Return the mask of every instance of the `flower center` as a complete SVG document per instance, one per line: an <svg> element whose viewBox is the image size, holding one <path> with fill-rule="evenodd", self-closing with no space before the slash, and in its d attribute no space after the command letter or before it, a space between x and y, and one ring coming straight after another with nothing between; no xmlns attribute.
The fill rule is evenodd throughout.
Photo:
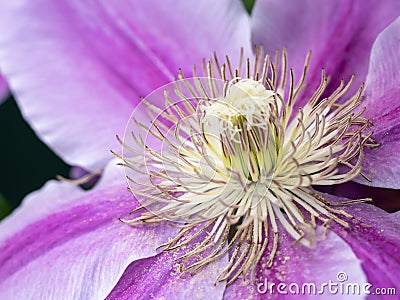
<svg viewBox="0 0 400 300"><path fill-rule="evenodd" d="M249 271L254 271L262 256L269 255L268 266L272 265L279 243L279 231L286 230L295 241L309 246L321 239L319 227L328 230L331 220L347 228L350 215L332 205L314 190L312 186L338 184L348 181L361 174L361 163L364 146L375 146L370 136L363 133L370 123L362 116L363 110L359 109L362 86L354 96L343 99L353 80L347 84L343 83L330 95L322 99L328 81L323 71L320 85L308 101L303 101L303 108L295 108L304 88L309 55L299 81L295 84L293 71L288 72L286 52L282 52L282 64L272 63L268 56L262 57L260 48L253 63L248 59L245 70L232 68L229 59L221 66L216 58L204 65L205 77L186 78L180 73L181 79L146 98L143 103L151 117L149 121L136 119L129 126L123 142L126 171L131 190L142 204L134 218L123 222L133 225L158 222L180 222L181 230L177 236L163 245L165 251L180 249L186 251L181 258L181 271L195 271L214 260L229 253L229 263L216 280L231 283L240 276L246 277ZM165 107L161 108L153 104L161 99L165 99ZM350 202L366 201L370 199L358 199Z"/></svg>
<svg viewBox="0 0 400 300"><path fill-rule="evenodd" d="M204 113L201 121L204 126L204 132L206 136L212 136L217 137L218 148L222 150L224 154L224 164L225 168L233 170L241 174L241 181L247 184L251 182L259 182L266 183L268 177L271 177L274 172L278 153L278 141L273 129L275 124L271 121L275 92L266 89L260 82L250 79L240 79L235 83L231 83L226 92L226 96L204 104Z"/></svg>
<svg viewBox="0 0 400 300"><path fill-rule="evenodd" d="M220 98L215 101L211 102L205 110L207 114L210 114L218 117L232 127L235 127L242 123L244 119L255 124L264 125L265 119L269 117L270 106L273 102L274 92L265 88L260 82L250 79L236 79L240 81L229 85L226 96Z"/></svg>

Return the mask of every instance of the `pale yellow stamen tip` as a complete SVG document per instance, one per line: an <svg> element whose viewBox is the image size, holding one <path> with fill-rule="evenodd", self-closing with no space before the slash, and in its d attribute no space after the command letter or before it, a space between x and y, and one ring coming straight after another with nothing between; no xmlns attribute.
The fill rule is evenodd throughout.
<svg viewBox="0 0 400 300"><path fill-rule="evenodd" d="M192 80L186 79L181 75L182 80L177 82L173 90L180 100L179 104L174 103L170 94L165 91L166 109L162 110L146 102L146 107L151 116L157 116L149 126L137 122L139 132L133 133L131 141L124 140L124 147L135 155L145 152L141 160L123 155L128 172L134 173L129 176L131 189L138 199L144 199L143 208L150 210L127 222L133 225L143 222L152 223L167 220L183 223L180 233L164 245L166 251L189 248L181 259L181 270L193 272L231 251L229 263L216 280L231 283L240 276L246 277L249 271L254 271L262 256L268 255L268 266L272 266L279 244L279 233L284 229L297 242L310 246L320 239L321 226L329 228L331 220L347 228L349 214L336 208L314 191L313 186L339 184L350 180L360 174L364 146L371 141L370 135L363 134L369 123L362 115L362 110L358 110L362 89L344 101L340 101L349 89L353 79L347 84L343 83L327 97L321 98L327 87L327 78L323 70L320 85L308 99L296 110L296 104L304 88L309 56L298 83L294 81L293 71L288 73L286 51L282 53L281 70L266 57L259 56L262 51L258 49L253 67L248 59L245 72L240 69L232 70L230 59L217 70L220 65L216 58L203 66L207 73L206 79L195 76ZM165 146L156 151L146 144L143 138L146 134L156 138ZM200 243L190 244L200 236L204 236ZM174 125L173 129L165 125L165 120Z"/></svg>

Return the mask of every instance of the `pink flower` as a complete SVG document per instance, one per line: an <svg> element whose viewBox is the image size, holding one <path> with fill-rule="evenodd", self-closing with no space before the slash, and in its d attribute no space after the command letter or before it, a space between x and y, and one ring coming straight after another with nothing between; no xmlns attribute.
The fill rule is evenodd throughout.
<svg viewBox="0 0 400 300"><path fill-rule="evenodd" d="M333 2L303 1L258 1L250 18L238 1L123 1L20 1L5 2L0 5L0 67L17 99L24 115L41 138L68 163L92 170L105 167L101 180L94 189L84 192L77 187L63 182L50 181L42 189L27 196L20 208L0 224L0 296L5 299L43 298L50 299L133 299L161 298L174 299L193 299L200 297L213 299L262 298L255 283L238 279L228 286L223 283L214 284L215 279L228 262L228 253L193 275L176 271L176 257L185 252L162 252L156 247L175 236L179 230L164 223L153 226L131 227L118 221L140 205L126 189L126 183L121 171L110 158L108 150L120 148L113 136L122 133L132 111L141 98L156 88L173 80L179 68L186 74L215 52L222 57L227 53L234 62L241 47L250 55L252 43L263 44L269 54L287 46L290 66L299 75L307 52L311 49L313 54L308 73L308 85L299 99L298 106L304 106L320 80L322 66L331 77L330 88L335 88L341 79L356 73L355 88L365 81L365 115L373 122L374 138L381 146L364 150L363 171L372 181L358 180L369 185L397 189L400 183L400 161L395 154L398 144L398 116L400 44L400 3L394 0L374 5L374 1ZM400 227L397 213L389 214L369 204L353 204L344 209L356 218L349 221L350 229L333 225L326 239L313 248L300 245L292 246L294 240L284 230L280 233L278 251L272 268L264 267L266 257L258 265L257 276L275 284L312 282L319 285L335 279L339 272L345 272L351 282L363 283L369 282L375 287L393 287L399 289L400 261L398 257ZM344 198L323 194L328 201L339 202ZM340 295L340 299L366 296ZM201 241L205 236L199 235L192 243ZM275 294L277 298L289 296Z"/></svg>

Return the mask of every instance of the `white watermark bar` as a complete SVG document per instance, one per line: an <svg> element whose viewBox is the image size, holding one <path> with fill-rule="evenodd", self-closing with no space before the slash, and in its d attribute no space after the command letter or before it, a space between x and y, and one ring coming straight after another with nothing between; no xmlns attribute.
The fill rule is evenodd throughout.
<svg viewBox="0 0 400 300"><path fill-rule="evenodd" d="M338 272L336 276L336 280L331 280L318 284L307 282L299 284L294 282L290 283L286 283L282 282L278 283L270 282L265 277L264 282L257 283L257 292L261 294L267 294L274 295L272 294L285 295L289 294L294 295L325 295L329 294L336 295L396 295L397 291L394 287L375 287L371 284L367 282L365 283L349 282L347 272Z"/></svg>

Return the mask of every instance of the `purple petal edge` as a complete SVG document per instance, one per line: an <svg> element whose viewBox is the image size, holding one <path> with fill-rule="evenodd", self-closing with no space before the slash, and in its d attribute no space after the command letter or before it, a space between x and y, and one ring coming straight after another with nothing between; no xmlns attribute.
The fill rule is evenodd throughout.
<svg viewBox="0 0 400 300"><path fill-rule="evenodd" d="M0 248L0 299L23 299L30 298L41 299L59 298L68 299L85 298L105 298L116 284L126 268L133 261L157 254L156 247L173 235L174 229L162 226L132 227L124 224L117 219L139 205L126 189L126 185L118 185L88 192L54 207L48 213L42 213L38 219L18 228L12 235L1 239ZM40 206L39 201L43 203L54 201L58 197L69 197L63 193L56 193L46 187L36 194L36 206ZM8 225L12 225L14 220L16 224L25 221L20 219L22 212L18 214L13 214L7 218ZM0 228L3 233L8 227L1 223ZM36 212L28 210L25 214ZM25 205L21 210L30 208Z"/></svg>
<svg viewBox="0 0 400 300"><path fill-rule="evenodd" d="M9 94L8 84L7 83L4 77L0 75L0 104L5 100L6 100Z"/></svg>
<svg viewBox="0 0 400 300"><path fill-rule="evenodd" d="M295 0L260 0L254 5L252 22L253 26L253 43L264 45L267 53L274 54L277 49L288 48L289 67L294 69L295 78L299 79L307 53L311 50L312 54L311 60L308 70L307 82L309 87L303 94L297 105L302 107L321 80L321 69L324 68L330 78L329 91L335 89L339 84L341 79L349 80L351 75L355 74L355 79L350 92L356 91L365 80L368 68L368 62L372 45L379 33L400 15L400 1L392 0L382 2L374 0L337 1Z"/></svg>
<svg viewBox="0 0 400 300"><path fill-rule="evenodd" d="M192 246L200 242L207 236L204 232L187 246L175 251L164 252L152 257L136 261L130 264L113 290L106 299L145 299L149 298L162 299L222 299L225 288L225 282L215 284L216 279L223 269L228 263L228 254L202 268L194 274L188 272L183 273L178 270L179 257L191 249Z"/></svg>
<svg viewBox="0 0 400 300"><path fill-rule="evenodd" d="M365 91L365 100L363 104L366 108L365 116L372 121L373 125L371 129L374 133L372 137L381 146L374 148L365 148L365 156L363 160L363 172L371 181L364 180L358 177L357 181L367 185L387 188L400 189L400 159L398 152L400 145L400 75L397 67L400 63L400 17L380 34L372 48L371 56Z"/></svg>

